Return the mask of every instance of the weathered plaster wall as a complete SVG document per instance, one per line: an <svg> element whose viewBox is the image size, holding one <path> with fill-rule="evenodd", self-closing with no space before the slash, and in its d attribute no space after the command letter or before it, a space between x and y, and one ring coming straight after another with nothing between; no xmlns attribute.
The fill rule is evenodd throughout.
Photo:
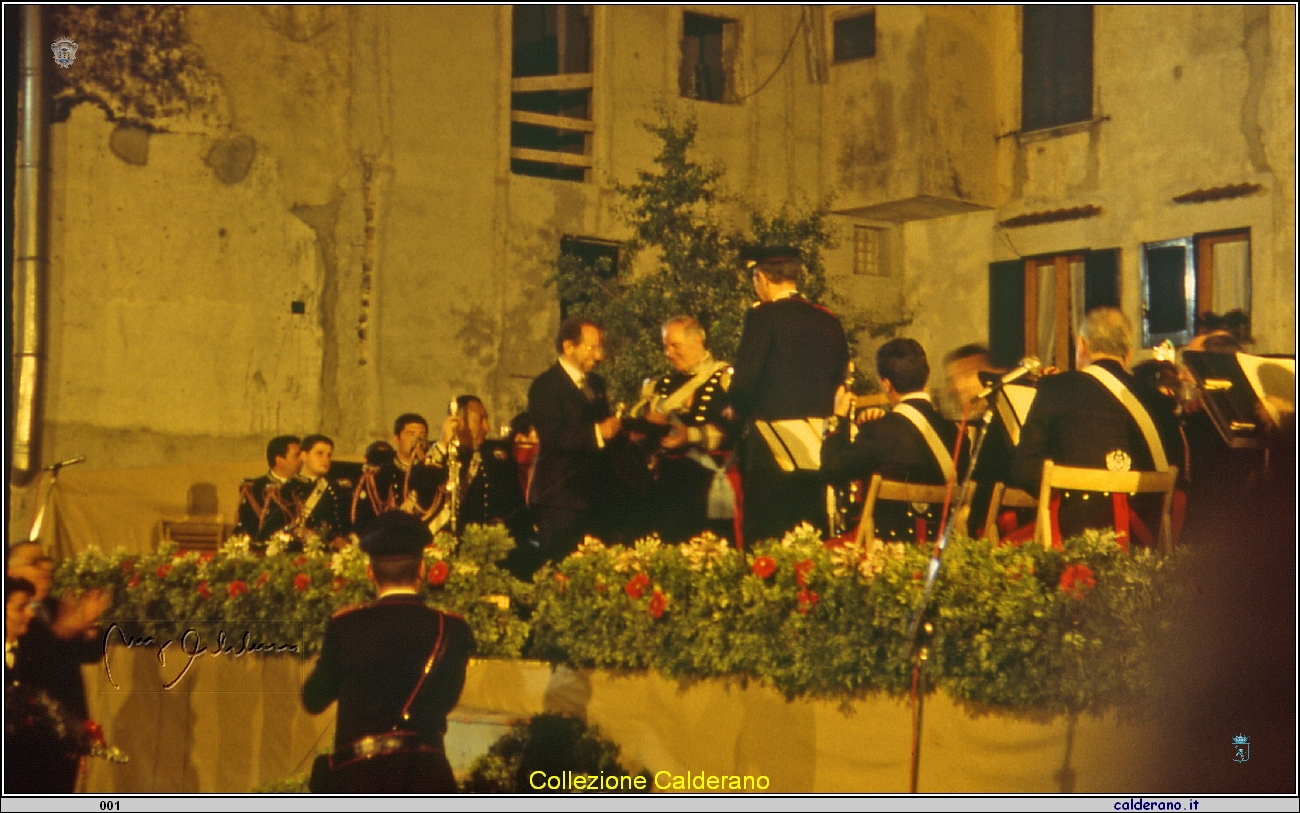
<svg viewBox="0 0 1300 813"><path fill-rule="evenodd" d="M826 66L826 84L815 83L798 7L690 6L691 10L738 20L737 91L751 95L769 77L794 37L792 54L764 89L738 105L696 102L677 95L682 6L597 6L593 18L593 178L583 185L509 173L510 13L508 7L193 7L186 26L219 90L214 108L149 133L116 129L88 104L52 129L52 302L45 459L84 453L101 466L257 458L271 434L324 430L350 455L388 432L393 415L415 409L437 422L451 396L472 390L483 396L498 425L524 405L528 381L550 363L559 303L545 283L563 235L626 238L612 186L649 166L656 144L640 127L660 102L699 118L699 153L721 160L736 198L768 207L837 193L837 210L931 195L993 206L992 210L908 222L895 230L898 262L887 279L853 276L852 217L834 218L841 244L825 257L829 277L853 303L879 319L915 317L901 333L919 338L933 357L986 335L988 262L1085 247L1122 249L1124 305L1136 318L1140 243L1224 228L1252 228L1257 350L1292 350L1294 329L1294 9L1282 7L1098 7L1096 28L1097 123L1046 137L1019 137L1019 8L879 7L876 58ZM1018 214L1089 204L1103 208L1098 218L1019 229L998 229L996 222ZM1193 188L1259 182L1266 192L1240 200L1181 207L1169 199ZM829 36L833 10L818 23ZM861 347L866 367L876 342Z"/></svg>
<svg viewBox="0 0 1300 813"><path fill-rule="evenodd" d="M1087 248L1121 248L1122 306L1137 325L1140 317L1140 260L1142 243L1249 226L1252 240L1252 309L1257 352L1295 352L1294 223L1294 10L1285 7L1098 7L1095 18L1095 121L1048 132L1018 135L1020 110L1019 10L1002 7L988 9L997 82L998 139L999 208L992 215L971 214L906 225L908 301L920 314L913 332L932 355L987 336L987 264L994 261ZM1100 206L1099 217L1021 228L999 228L996 222L1024 213L1087 206ZM1263 192L1239 199L1192 205L1172 203L1173 197L1190 191L1242 183L1260 183Z"/></svg>

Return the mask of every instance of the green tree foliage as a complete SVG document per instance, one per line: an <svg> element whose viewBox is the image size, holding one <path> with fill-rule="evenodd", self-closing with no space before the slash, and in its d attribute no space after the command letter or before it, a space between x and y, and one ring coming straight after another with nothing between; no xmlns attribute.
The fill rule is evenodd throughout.
<svg viewBox="0 0 1300 813"><path fill-rule="evenodd" d="M788 203L771 215L751 207L744 227L732 225L736 204L723 189L724 168L718 163L700 159L694 153L697 123L662 110L658 121L642 125L661 143L652 170L638 170L636 182L614 186L623 199L623 217L634 233L620 254L619 268L613 269L606 260L588 264L573 254L561 255L552 280L569 313L588 316L605 328L608 357L602 369L616 399L635 401L643 378L666 368L659 329L667 319L683 314L695 317L708 332L710 348L717 358L734 359L746 311L755 298L750 277L739 265L738 254L746 244L789 245L801 250L807 267L800 289L809 299L842 309L827 287L820 252L835 245L828 223L828 200L806 209ZM653 251L658 261L651 272L633 276L632 261L642 251ZM851 342L857 321L849 319Z"/></svg>

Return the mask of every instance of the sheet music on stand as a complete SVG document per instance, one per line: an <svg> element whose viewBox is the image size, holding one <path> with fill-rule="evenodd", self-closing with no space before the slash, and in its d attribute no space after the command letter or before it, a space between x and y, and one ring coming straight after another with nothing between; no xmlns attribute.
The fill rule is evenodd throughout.
<svg viewBox="0 0 1300 813"><path fill-rule="evenodd" d="M1276 418L1277 407L1270 409L1266 395L1272 387L1265 388L1264 379L1271 383L1279 371L1285 376L1286 367L1278 363L1284 360L1238 354L1183 351L1183 362L1194 378L1206 413L1224 441L1230 448L1258 448L1265 443L1265 429L1259 416L1262 408ZM1294 382L1294 364L1292 360L1290 376ZM1295 395L1287 393L1293 404ZM1251 381L1252 374L1257 381Z"/></svg>
<svg viewBox="0 0 1300 813"><path fill-rule="evenodd" d="M1237 352L1236 359L1259 401L1269 415L1276 427L1282 425L1281 405L1289 405L1290 412L1295 413L1295 358L1278 358L1258 356Z"/></svg>
<svg viewBox="0 0 1300 813"><path fill-rule="evenodd" d="M1006 384L991 397L998 418L1004 426L1013 445L1018 445L1021 431L1036 395L1036 386L1032 383L1025 383L1026 379ZM980 373L980 380L987 386L994 384L998 381L998 375L991 373Z"/></svg>

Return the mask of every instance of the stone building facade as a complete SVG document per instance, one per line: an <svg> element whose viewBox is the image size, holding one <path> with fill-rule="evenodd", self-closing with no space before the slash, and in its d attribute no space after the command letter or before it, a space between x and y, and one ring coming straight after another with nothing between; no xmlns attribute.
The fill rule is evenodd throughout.
<svg viewBox="0 0 1300 813"><path fill-rule="evenodd" d="M150 122L112 121L101 105L82 102L50 126L50 281L46 385L41 407L44 462L85 453L91 466L109 467L258 459L269 435L321 431L336 437L340 455L356 454L404 411L440 418L453 395L476 391L499 424L524 405L528 381L550 363L560 304L546 281L563 239L616 242L627 237L612 185L649 166L656 144L640 126L663 104L698 118L700 153L724 163L728 187L761 206L833 197L839 246L825 256L830 279L847 300L901 320L935 359L960 343L994 340L1002 353L1053 350L1068 306L1112 296L1139 325L1157 304L1166 323L1180 308L1146 301L1144 290L1167 295L1180 245L1203 293L1219 270L1220 302L1231 287L1248 313L1257 352L1295 352L1295 8L1290 6L1095 7L1087 18L1041 19L1017 6L673 6L564 7L278 7L194 6L183 14L184 33L210 85L206 102Z"/></svg>

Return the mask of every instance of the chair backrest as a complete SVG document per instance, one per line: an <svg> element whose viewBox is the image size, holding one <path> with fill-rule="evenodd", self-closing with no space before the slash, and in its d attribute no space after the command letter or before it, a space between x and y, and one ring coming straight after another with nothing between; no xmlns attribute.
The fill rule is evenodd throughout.
<svg viewBox="0 0 1300 813"><path fill-rule="evenodd" d="M885 480L878 473L871 478L864 502L861 520L856 537L857 543L862 544L875 538L874 510L877 500L941 505L947 497L948 485L931 485ZM971 481L966 500L961 505L950 507L954 514L955 529L965 533L965 524L976 483ZM954 483L954 497L959 495Z"/></svg>
<svg viewBox="0 0 1300 813"><path fill-rule="evenodd" d="M995 484L992 492L985 524L985 538L997 545L1000 539L997 521L1002 508L1036 508L1039 502L1029 493L1020 489L1010 488L999 482Z"/></svg>
<svg viewBox="0 0 1300 813"><path fill-rule="evenodd" d="M1163 472L1128 471L1120 472L1098 469L1060 466L1047 459L1044 463L1039 495L1036 539L1045 547L1051 547L1052 541L1050 502L1052 489L1109 493L1135 494L1140 493L1164 493L1158 544L1167 553L1172 550L1172 500L1179 469L1175 467Z"/></svg>

